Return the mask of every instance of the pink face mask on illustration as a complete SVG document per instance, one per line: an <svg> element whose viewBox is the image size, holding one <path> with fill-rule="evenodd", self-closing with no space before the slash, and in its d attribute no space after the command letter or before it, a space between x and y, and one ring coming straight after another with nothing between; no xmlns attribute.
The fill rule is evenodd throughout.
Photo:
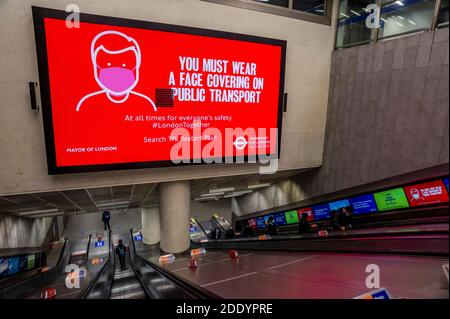
<svg viewBox="0 0 450 319"><path fill-rule="evenodd" d="M98 77L101 83L112 93L121 93L126 91L130 89L134 85L136 78L134 72L135 68L132 70L126 68L120 67L114 67L102 68L98 67L100 71Z"/></svg>

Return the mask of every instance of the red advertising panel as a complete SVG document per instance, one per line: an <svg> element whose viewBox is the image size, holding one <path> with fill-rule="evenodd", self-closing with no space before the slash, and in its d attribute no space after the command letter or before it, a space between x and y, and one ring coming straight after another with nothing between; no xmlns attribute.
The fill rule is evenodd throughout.
<svg viewBox="0 0 450 319"><path fill-rule="evenodd" d="M256 220L254 217L253 219L249 219L248 221L248 225L249 224L251 228L256 229Z"/></svg>
<svg viewBox="0 0 450 319"><path fill-rule="evenodd" d="M314 216L312 207L308 207L306 208L302 208L298 210L299 219L301 218L302 214L306 213L308 214L308 218L307 221L314 221Z"/></svg>
<svg viewBox="0 0 450 319"><path fill-rule="evenodd" d="M48 160L50 173L61 173L149 167L208 162L213 159L246 158L265 154L278 157L279 134L274 134L281 126L286 41L246 36L216 31L81 14L80 26L69 28L66 24L66 12L33 7L35 25Z"/></svg>
<svg viewBox="0 0 450 319"><path fill-rule="evenodd" d="M448 193L444 184L441 180L430 182L405 187L405 192L412 207L427 205L442 203L447 203L449 200Z"/></svg>

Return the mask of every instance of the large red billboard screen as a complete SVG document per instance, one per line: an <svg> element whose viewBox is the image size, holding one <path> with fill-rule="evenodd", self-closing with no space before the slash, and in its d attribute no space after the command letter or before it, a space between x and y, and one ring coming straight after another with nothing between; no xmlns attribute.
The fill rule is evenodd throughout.
<svg viewBox="0 0 450 319"><path fill-rule="evenodd" d="M447 190L444 184L441 180L430 182L405 187L405 192L412 207L435 204L444 203L448 203L449 199Z"/></svg>
<svg viewBox="0 0 450 319"><path fill-rule="evenodd" d="M43 94L47 150L50 171L54 173L94 170L119 167L132 168L135 163L142 167L163 166L182 160L186 162L202 159L247 157L265 154L278 156L278 136L271 133L281 127L282 96L284 77L285 41L234 35L228 33L88 15L82 15L79 25L69 28L63 12L52 10L35 8L36 38Z"/></svg>

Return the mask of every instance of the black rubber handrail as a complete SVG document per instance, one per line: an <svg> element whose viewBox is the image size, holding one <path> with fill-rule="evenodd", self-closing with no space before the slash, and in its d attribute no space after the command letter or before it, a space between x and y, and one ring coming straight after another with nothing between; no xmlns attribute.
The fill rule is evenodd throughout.
<svg viewBox="0 0 450 319"><path fill-rule="evenodd" d="M79 296L80 299L86 299L92 291L92 290L95 286L100 278L104 273L110 263L110 260L108 260L102 267L101 269L96 275L85 290L83 290Z"/></svg>
<svg viewBox="0 0 450 319"><path fill-rule="evenodd" d="M165 269L164 269L152 262L139 255L137 255L143 262L154 269L162 275L167 278L193 298L206 300L211 299L222 299L221 297L199 286L180 277Z"/></svg>
<svg viewBox="0 0 450 319"><path fill-rule="evenodd" d="M89 235L89 236L86 252L85 263L87 263L89 259L89 255L91 242L92 234Z"/></svg>
<svg viewBox="0 0 450 319"><path fill-rule="evenodd" d="M64 258L64 253L66 249L66 248L68 245L69 238L65 238L62 250L60 255L58 259L57 266L55 267L56 269L60 267L62 262L63 256Z"/></svg>
<svg viewBox="0 0 450 319"><path fill-rule="evenodd" d="M109 290L107 298L110 299L111 294L114 281L115 267L115 263L116 263L115 259L114 244L112 241L112 233L113 232L109 231L109 253L110 269L112 269L113 275L111 280L109 284Z"/></svg>
<svg viewBox="0 0 450 319"><path fill-rule="evenodd" d="M219 227L220 228L222 229L225 234L227 230L225 230L225 229L221 224L217 217L213 216L213 218L215 222Z"/></svg>
<svg viewBox="0 0 450 319"><path fill-rule="evenodd" d="M180 289L190 296L196 299L206 299L204 300L213 299L223 299L217 295L180 277L164 269L150 261L141 256L136 252L135 247L134 237L132 235L132 243L134 250L136 258L137 257L148 266L155 270L163 276L167 278Z"/></svg>
<svg viewBox="0 0 450 319"><path fill-rule="evenodd" d="M133 231L131 228L130 231L133 252L131 252L131 246L130 249L130 253L129 251L130 259L130 264L133 271L143 290L144 291L147 298L153 298L153 299L157 298L158 294L157 294L156 290L150 290L150 288L146 285L144 283L140 275L138 274L136 265L135 261L137 257L136 252L134 239L133 235Z"/></svg>
<svg viewBox="0 0 450 319"><path fill-rule="evenodd" d="M209 238L209 237L204 228L198 220L197 218L193 218L195 222L199 225L201 229L207 238Z"/></svg>
<svg viewBox="0 0 450 319"><path fill-rule="evenodd" d="M110 265L111 261L109 256L107 263L106 261L105 263L100 270L96 275L90 282L88 286L80 293L79 298L82 299L86 299L92 291L95 286L100 278L108 267ZM109 242L111 245L111 239L110 241L111 236L111 232L109 232ZM110 257L110 255L111 246L109 246L109 251L108 253ZM89 239L90 240L91 238L91 234Z"/></svg>
<svg viewBox="0 0 450 319"><path fill-rule="evenodd" d="M63 268L69 260L70 256L69 240L66 238L60 255L56 266L48 271L33 275L23 280L16 282L10 284L5 286L0 289L0 298L8 299L23 298L32 291L36 287L41 286L55 278L60 273L66 269Z"/></svg>
<svg viewBox="0 0 450 319"><path fill-rule="evenodd" d="M284 235L276 235L263 241L267 241L306 240L315 240L319 239L323 240L332 239L349 239L369 237L387 235L391 237L411 235L411 236L420 235L448 234L449 234L449 229L429 230L415 230L415 229L411 231L399 231L397 232L391 231L387 233L382 231L378 232L368 233L344 233L341 231L334 231L325 237L320 237L318 233L314 233L306 234L310 236L308 236L297 234L296 237L288 237L288 234ZM264 242L256 237L248 238L233 239L229 239L211 240L207 242L197 244L218 243L228 243L257 242ZM349 231L355 231L353 229ZM294 236L295 234L290 235Z"/></svg>
<svg viewBox="0 0 450 319"><path fill-rule="evenodd" d="M449 235L448 231L438 232L419 232L404 234L383 234L382 236L373 234L359 237L355 236L324 238L317 237L311 238L275 238L263 241L255 239L243 241L214 241L207 243L202 243L201 247L208 249L215 249L224 250L231 249L254 250L265 250L315 252L352 253L376 254L414 255L437 256L449 257L448 245Z"/></svg>
<svg viewBox="0 0 450 319"><path fill-rule="evenodd" d="M24 281L33 279L40 276L54 272L55 270L59 268L67 245L68 239L66 238L64 242L63 247L59 256L58 259L57 265L52 269L46 272L42 272L42 271L26 278L24 280L20 280L9 283L4 285L0 287L0 290L2 290L21 283ZM40 267L41 270L46 267Z"/></svg>

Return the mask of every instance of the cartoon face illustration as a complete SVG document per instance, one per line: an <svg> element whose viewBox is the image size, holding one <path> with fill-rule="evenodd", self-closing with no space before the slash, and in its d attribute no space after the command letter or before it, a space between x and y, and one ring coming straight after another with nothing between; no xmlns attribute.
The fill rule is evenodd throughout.
<svg viewBox="0 0 450 319"><path fill-rule="evenodd" d="M414 200L418 200L422 198L421 197L420 193L418 189L411 189L410 193Z"/></svg>
<svg viewBox="0 0 450 319"><path fill-rule="evenodd" d="M135 40L121 33L113 31L109 31L98 34L91 43L91 57L94 68L95 78L100 87L112 95L118 96L122 96L131 91L137 84L139 80L139 70L141 62L141 54L139 45ZM122 41L124 48L114 51L107 49L101 40L107 37L122 37L126 41Z"/></svg>
<svg viewBox="0 0 450 319"><path fill-rule="evenodd" d="M105 94L111 102L118 104L126 102L130 94L132 94L146 100L155 111L157 110L154 102L148 97L143 94L132 91L139 82L140 74L140 70L142 59L140 46L136 40L118 31L104 31L95 36L91 44L91 56L95 79L101 90L87 95L80 100L76 108L77 112L81 110L84 103L90 98L97 95Z"/></svg>

